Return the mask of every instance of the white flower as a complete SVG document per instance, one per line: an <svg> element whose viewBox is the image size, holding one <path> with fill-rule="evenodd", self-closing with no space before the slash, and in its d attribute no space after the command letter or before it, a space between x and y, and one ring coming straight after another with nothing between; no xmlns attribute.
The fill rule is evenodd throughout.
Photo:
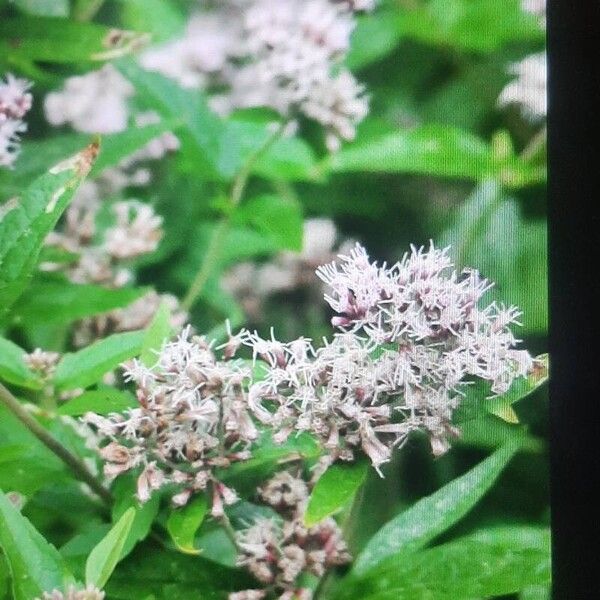
<svg viewBox="0 0 600 600"><path fill-rule="evenodd" d="M498 102L501 107L514 103L520 105L524 116L533 121L537 121L546 117L547 111L547 66L546 53L531 55L511 67L511 72L517 78L506 86L499 97Z"/></svg>
<svg viewBox="0 0 600 600"><path fill-rule="evenodd" d="M19 144L20 135L27 130L27 125L22 119L32 106L32 96L28 91L32 84L24 79L19 79L8 73L5 80L0 79L0 167L12 167L20 151Z"/></svg>

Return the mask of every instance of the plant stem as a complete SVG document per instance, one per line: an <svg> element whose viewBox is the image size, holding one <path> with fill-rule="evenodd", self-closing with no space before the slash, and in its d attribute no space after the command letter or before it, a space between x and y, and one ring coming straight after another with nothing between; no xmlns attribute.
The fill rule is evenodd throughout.
<svg viewBox="0 0 600 600"><path fill-rule="evenodd" d="M66 448L48 432L45 428L41 426L4 385L0 383L0 400L25 426L36 437L51 451L68 466L77 478L88 485L106 504L110 504L112 500L111 494L89 470L83 462Z"/></svg>
<svg viewBox="0 0 600 600"><path fill-rule="evenodd" d="M242 200L252 170L260 158L281 136L288 122L282 122L277 128L267 139L264 144L254 151L249 157L238 173L233 183L230 196L230 205L226 215L222 217L213 233L199 270L181 303L183 309L189 311L193 306L203 290L217 263L230 225L232 216Z"/></svg>
<svg viewBox="0 0 600 600"><path fill-rule="evenodd" d="M538 154L544 147L546 143L547 139L547 127L545 126L537 132L531 139L528 144L521 153L521 158L526 161L530 161L536 158Z"/></svg>

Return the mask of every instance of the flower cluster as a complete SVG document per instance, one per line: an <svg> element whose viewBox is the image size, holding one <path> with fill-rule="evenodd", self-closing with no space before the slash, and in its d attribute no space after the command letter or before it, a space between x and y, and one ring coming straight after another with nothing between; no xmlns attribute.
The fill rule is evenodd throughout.
<svg viewBox="0 0 600 600"><path fill-rule="evenodd" d="M54 590L50 592L44 592L41 598L35 600L104 600L105 596L105 593L94 586L89 585L84 589L78 589L73 586L69 587L66 593L59 590Z"/></svg>
<svg viewBox="0 0 600 600"><path fill-rule="evenodd" d="M0 79L0 167L12 167L19 153L19 135L27 130L27 125L22 119L31 108L32 104L32 96L28 91L31 85L28 81L14 77L9 73L4 80Z"/></svg>
<svg viewBox="0 0 600 600"><path fill-rule="evenodd" d="M268 106L289 117L303 115L325 126L327 146L332 150L338 149L341 140L353 140L356 126L368 114L368 103L363 88L342 64L354 25L353 12L373 9L374 1L296 0L250 0L237 7L232 1L222 3L216 12L202 13L192 17L183 38L148 51L141 59L144 66L173 78L185 87L226 88L224 93L213 96L212 105L215 110L226 113L236 108Z"/></svg>
<svg viewBox="0 0 600 600"><path fill-rule="evenodd" d="M248 446L259 434L247 411L247 401L244 389L250 375L244 366L233 360L218 361L205 338L191 337L188 326L175 341L164 344L153 367L148 367L136 360L125 368L125 379L136 384L139 406L123 414L114 413L105 418L90 412L84 419L97 428L99 434L111 441L99 451L106 461L105 474L109 479L125 472L141 468L137 483L137 497L143 502L148 500L153 491L171 483L177 491L172 499L175 505L185 505L193 492L204 489L212 482L214 517L222 514L223 502L230 504L237 499L235 493L215 479L214 470L249 458Z"/></svg>
<svg viewBox="0 0 600 600"><path fill-rule="evenodd" d="M337 523L330 517L311 527L305 526L303 520L309 493L309 486L300 478L284 471L277 474L259 490L261 500L277 511L277 517L257 519L251 526L236 533L238 552L238 565L247 568L257 579L275 592L279 600L310 600L312 595L309 589L298 587L298 579L302 573L310 573L321 578L327 569L350 562L351 558ZM260 599L266 597L266 590L248 590L231 594L229 600L243 600Z"/></svg>
<svg viewBox="0 0 600 600"><path fill-rule="evenodd" d="M309 340L301 339L285 344L273 339L262 339L255 333L243 332L240 339L252 348L254 357L260 357L267 365L266 377L252 385L248 397L250 407L259 420L276 429L275 440L283 441L294 431L310 431L320 440L333 459L351 460L358 447L368 456L376 469L391 458L392 449L402 443L412 430L422 430L429 434L434 454L439 455L448 450L448 437L458 433L452 422L452 415L460 400L462 388L475 377L491 382L492 394L506 392L515 378L526 375L534 364L527 351L514 349L518 342L508 326L518 324L519 310L491 304L483 308L478 307L481 296L492 286L474 270L455 271L446 250L415 248L400 261L390 267L370 262L365 250L358 245L348 256L341 256L341 264L332 263L318 269L317 274L332 290L325 298L337 314L331 321L341 331L318 349Z"/></svg>

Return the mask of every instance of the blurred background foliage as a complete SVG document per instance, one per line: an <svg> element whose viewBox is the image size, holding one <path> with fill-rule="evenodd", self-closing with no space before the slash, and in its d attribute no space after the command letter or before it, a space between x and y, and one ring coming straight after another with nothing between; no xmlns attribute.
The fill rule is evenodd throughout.
<svg viewBox="0 0 600 600"><path fill-rule="evenodd" d="M243 262L265 263L282 252L300 252L305 219L327 216L335 222L338 241L356 240L364 244L373 258L394 262L413 244L451 245L456 265L475 267L497 284L490 295L523 309L521 337L532 354L545 353L547 328L546 237L546 183L544 123L527 121L516 106L498 107L498 97L511 78L510 65L544 49L546 34L535 16L523 11L520 0L382 0L374 13L359 16L347 64L368 89L371 111L359 127L356 140L329 155L314 124L302 121L296 137L278 139L252 166L246 192L238 208L227 199L235 175L269 136L269 124L277 115L265 109L240 111L223 121L210 112L200 93L181 89L175 83L143 72L127 55L114 61L139 92L132 101L158 111L163 120L157 125L104 136L97 174L161 131L171 129L181 138L182 148L153 166L152 185L125 189L124 194L151 204L164 219L164 237L157 251L136 263L137 286L151 286L183 298L203 262L215 228L227 218L228 231L189 316L198 331L222 333L225 318L236 326L256 327L264 336L272 326L283 340L302 335L317 339L330 332L328 308L307 286L264 297L260 312L252 314L221 284L228 270ZM0 73L9 71L33 80L34 105L15 170L0 170L0 197L4 201L56 162L90 142L90 136L50 127L44 119L41 98L68 76L97 68L106 57L101 41L112 26L151 34L159 42L180 34L197 2L189 0L0 0ZM512 424L493 416L442 458L433 460L426 440L415 437L398 453L384 480L371 472L352 546L358 550L390 518L474 465L504 436L525 431L528 441L482 502L446 538L489 524L549 523L547 396L543 387L514 406ZM0 482L20 476L23 492L32 495L23 512L60 548L93 512L71 484L63 485L64 469L44 448L12 426L7 413L0 418L0 446L31 444L31 452L19 475L2 468ZM64 290L43 288L45 280L38 274L16 310L17 319L3 325L27 349L69 350L67 331L78 312ZM96 540L106 529L95 515L86 530ZM532 589L520 595L523 600L548 597L546 589ZM122 580L140 557L139 552L115 575ZM62 549L77 562L77 549L73 543ZM59 510L64 502L73 502L70 516ZM53 318L43 311L51 301Z"/></svg>

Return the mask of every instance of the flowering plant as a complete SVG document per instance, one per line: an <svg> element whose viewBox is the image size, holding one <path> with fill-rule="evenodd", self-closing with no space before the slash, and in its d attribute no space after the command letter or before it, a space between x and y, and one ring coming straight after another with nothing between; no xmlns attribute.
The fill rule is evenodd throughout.
<svg viewBox="0 0 600 600"><path fill-rule="evenodd" d="M0 600L97 600L222 598L231 600L548 598L550 581L544 384L547 380L545 252L545 2L437 0L41 0L0 2Z"/></svg>

